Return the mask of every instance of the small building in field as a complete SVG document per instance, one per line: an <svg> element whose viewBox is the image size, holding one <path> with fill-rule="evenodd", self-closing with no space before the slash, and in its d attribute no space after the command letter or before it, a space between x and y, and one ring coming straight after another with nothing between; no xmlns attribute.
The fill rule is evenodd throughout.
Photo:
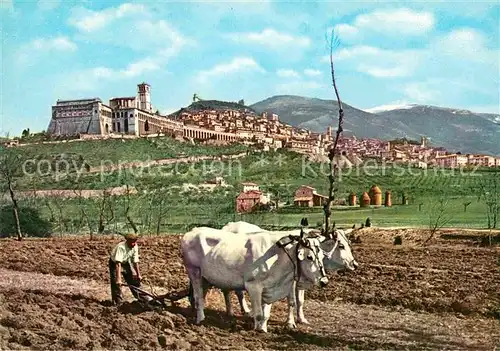
<svg viewBox="0 0 500 351"><path fill-rule="evenodd" d="M251 212L254 207L261 202L262 192L258 190L251 190L242 192L237 196L236 201L236 213L246 213Z"/></svg>
<svg viewBox="0 0 500 351"><path fill-rule="evenodd" d="M240 184L243 186L243 192L256 191L260 191L259 186L258 184L251 182L245 182Z"/></svg>
<svg viewBox="0 0 500 351"><path fill-rule="evenodd" d="M327 200L327 196L321 195L317 193L315 188L303 185L296 190L294 200L294 206L305 207L322 206L323 202Z"/></svg>
<svg viewBox="0 0 500 351"><path fill-rule="evenodd" d="M6 139L0 138L0 146L9 147L14 147L19 145L19 141L18 139L14 139L4 138Z"/></svg>

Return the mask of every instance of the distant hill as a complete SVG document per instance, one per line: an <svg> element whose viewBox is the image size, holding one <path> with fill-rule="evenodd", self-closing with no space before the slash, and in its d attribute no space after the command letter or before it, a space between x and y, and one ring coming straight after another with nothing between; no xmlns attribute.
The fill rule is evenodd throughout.
<svg viewBox="0 0 500 351"><path fill-rule="evenodd" d="M234 110L238 110L250 112L256 112L252 108L235 102L231 102L215 100L202 100L194 102L187 107L181 109L169 115L175 117L177 117L180 113L185 112L192 112L206 110L214 110L219 111L231 109Z"/></svg>
<svg viewBox="0 0 500 351"><path fill-rule="evenodd" d="M383 139L405 138L417 140L423 135L429 137L431 145L442 146L452 151L460 151L464 153L484 153L500 155L500 116L492 114L482 114L464 110L431 106L417 105L395 106L389 110L379 109L373 109L376 113L367 112L344 103L345 122L344 127L346 134L353 134L359 137L371 137ZM302 127L318 132L324 132L329 125L336 128L338 121L338 110L337 101L286 95L272 97L251 105L254 110L259 113L267 111L279 114L282 121L298 127Z"/></svg>
<svg viewBox="0 0 500 351"><path fill-rule="evenodd" d="M281 96L274 96L250 106L259 113L266 111L276 113L280 116L280 120L294 126L306 128L316 132L325 132L328 126L338 124L338 107L336 101L287 95ZM372 116L371 114L353 107L344 103L344 114L350 118L345 120L344 129L347 133L354 132L357 136L364 137L372 136L370 130L364 130L363 126L367 124Z"/></svg>
<svg viewBox="0 0 500 351"><path fill-rule="evenodd" d="M376 115L383 121L399 126L400 131L411 137L418 135L425 135L429 136L432 144L438 145L454 151L462 151L462 153L487 153L500 155L500 123L495 123L493 118L466 110L419 105L406 109L399 109L377 113Z"/></svg>

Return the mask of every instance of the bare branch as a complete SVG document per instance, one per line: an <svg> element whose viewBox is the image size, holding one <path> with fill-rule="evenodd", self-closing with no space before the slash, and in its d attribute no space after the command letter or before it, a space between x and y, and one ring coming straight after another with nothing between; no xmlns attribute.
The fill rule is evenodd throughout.
<svg viewBox="0 0 500 351"><path fill-rule="evenodd" d="M450 222L452 218L448 211L448 201L441 199L437 203L430 207L429 212L429 237L424 241L424 245L430 241L435 236L436 232L443 228Z"/></svg>
<svg viewBox="0 0 500 351"><path fill-rule="evenodd" d="M334 59L334 51L340 46L340 40L333 30L332 30L329 42L330 56L330 65L332 85L336 96L338 107L338 125L334 142L329 151L328 156L330 163L330 173L328 177L329 187L328 196L327 200L324 204L325 222L325 234L328 234L330 226L331 208L330 209L331 204L335 198L335 179L340 166L340 165L335 162L335 157L337 154L338 143L343 129L344 113L335 74Z"/></svg>

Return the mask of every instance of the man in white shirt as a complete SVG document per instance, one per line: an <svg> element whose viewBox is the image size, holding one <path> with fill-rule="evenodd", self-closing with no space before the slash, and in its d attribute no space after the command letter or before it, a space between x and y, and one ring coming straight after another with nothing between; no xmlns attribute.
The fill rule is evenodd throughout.
<svg viewBox="0 0 500 351"><path fill-rule="evenodd" d="M139 287L141 278L139 267L139 254L137 242L138 238L138 234L129 234L125 236L126 241L121 242L114 247L111 252L109 262L109 266L110 280L112 300L114 304L120 304L123 299L121 288L123 278L128 285ZM135 298L139 300L141 299L138 293L132 287L130 289Z"/></svg>

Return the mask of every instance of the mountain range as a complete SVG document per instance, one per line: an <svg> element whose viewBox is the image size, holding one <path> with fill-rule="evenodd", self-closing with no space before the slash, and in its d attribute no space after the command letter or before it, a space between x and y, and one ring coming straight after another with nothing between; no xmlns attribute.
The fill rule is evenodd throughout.
<svg viewBox="0 0 500 351"><path fill-rule="evenodd" d="M384 107L365 111L343 103L344 115L344 130L346 135L354 135L361 138L375 138L387 140L405 137L409 139L420 140L421 135L429 138L431 146L444 147L450 151L455 152L500 155L500 115L496 114L475 113L467 110L416 104ZM267 111L278 114L282 122L313 131L324 133L329 125L335 130L338 124L338 108L337 101L289 95L281 95L271 97L249 106L258 113Z"/></svg>

